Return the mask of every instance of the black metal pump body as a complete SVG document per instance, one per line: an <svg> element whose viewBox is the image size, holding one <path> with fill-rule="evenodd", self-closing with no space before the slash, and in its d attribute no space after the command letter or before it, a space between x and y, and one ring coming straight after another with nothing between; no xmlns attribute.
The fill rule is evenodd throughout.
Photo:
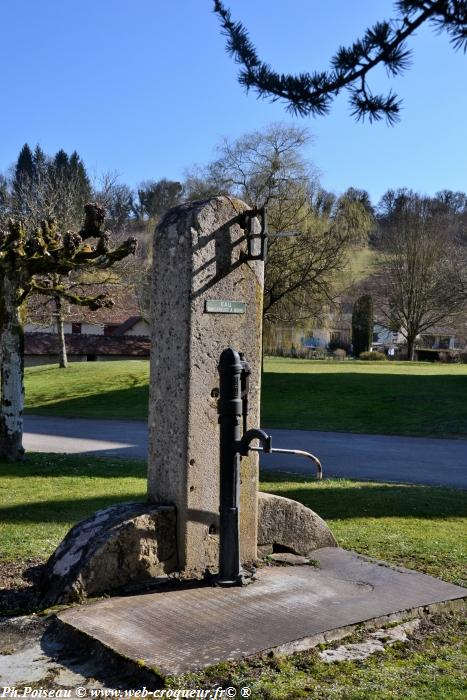
<svg viewBox="0 0 467 700"><path fill-rule="evenodd" d="M248 454L250 441L257 438L261 443L265 452L271 450L271 438L259 429L247 430L248 398L250 368L243 355L229 347L222 352L219 365L220 383L218 407L220 430L220 515L219 572L217 583L224 586L240 585L245 581L240 560L240 531L239 524L240 502L240 458ZM243 419L243 436L241 437L242 417Z"/></svg>
<svg viewBox="0 0 467 700"><path fill-rule="evenodd" d="M219 365L220 382L218 407L220 430L220 492L219 569L218 584L223 585L239 585L241 581L241 571L239 541L239 508L240 486L240 455L236 446L240 438L240 424L242 413L241 380L243 366L238 352L230 348L222 352Z"/></svg>

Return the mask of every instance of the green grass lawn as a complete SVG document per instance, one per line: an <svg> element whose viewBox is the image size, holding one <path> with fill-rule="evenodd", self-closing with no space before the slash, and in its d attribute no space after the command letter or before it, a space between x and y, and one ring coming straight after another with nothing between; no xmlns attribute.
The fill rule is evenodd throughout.
<svg viewBox="0 0 467 700"><path fill-rule="evenodd" d="M43 415L58 415L68 417L111 418L146 419L148 407L149 361L126 361L82 363L73 363L65 370L61 370L56 366L42 366L25 369L25 377L26 407L28 411Z"/></svg>
<svg viewBox="0 0 467 700"><path fill-rule="evenodd" d="M276 427L408 435L467 436L467 365L396 362L364 362L356 361L334 362L301 360L282 358L266 358L262 394L262 425ZM28 411L44 415L146 419L147 413L149 364L146 360L120 362L74 363L66 371L51 366L26 369L26 403Z"/></svg>
<svg viewBox="0 0 467 700"><path fill-rule="evenodd" d="M273 473L262 474L261 489L299 500L316 511L327 520L341 546L436 576L455 583L465 584L466 555L467 503L461 491L428 487L331 480L319 482ZM399 645L365 661L326 665L318 659L316 650L282 658L270 657L220 665L204 673L177 681L182 687L245 686L252 689L252 698L277 699L296 698L354 700L402 698L412 700L462 700L465 696L465 621L459 613L437 618L407 645ZM143 462L31 453L25 463L0 463L0 562L14 562L20 559L45 559L73 524L96 510L119 501L145 500L145 468Z"/></svg>
<svg viewBox="0 0 467 700"><path fill-rule="evenodd" d="M462 491L424 486L387 484L341 480L308 481L303 477L270 473L262 473L261 489L300 501L320 514L330 525L341 545L369 555L419 570L461 584L467 570L466 546L467 518L467 502ZM13 561L19 558L47 558L72 524L99 509L116 502L145 499L146 487L145 465L141 461L64 455L30 454L24 463L0 463L0 560Z"/></svg>
<svg viewBox="0 0 467 700"><path fill-rule="evenodd" d="M46 559L73 524L97 510L117 502L144 500L146 487L145 466L141 461L117 459L97 459L92 457L40 454L28 454L26 461L19 463L0 463L0 561L12 561L29 558Z"/></svg>
<svg viewBox="0 0 467 700"><path fill-rule="evenodd" d="M263 383L262 404L262 424L269 427L280 427L405 435L456 436L467 436L467 365L397 362L366 362L356 361L334 362L299 360L283 358L269 358Z"/></svg>

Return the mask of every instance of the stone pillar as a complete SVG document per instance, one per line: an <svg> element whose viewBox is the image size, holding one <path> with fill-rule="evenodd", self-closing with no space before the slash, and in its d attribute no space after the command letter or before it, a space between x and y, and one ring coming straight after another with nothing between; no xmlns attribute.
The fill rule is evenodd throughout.
<svg viewBox="0 0 467 700"><path fill-rule="evenodd" d="M217 400L219 383L218 364L221 351L228 347L243 352L252 369L250 381L249 427L259 427L261 356L262 310L264 262L245 260L246 237L241 225L241 214L249 207L239 200L222 196L173 208L165 217L155 232L152 301L153 333L150 388L148 492L151 502L176 504L177 513L179 568L185 577L201 577L206 570L218 571L219 477L219 435ZM251 452L249 457L241 460L241 557L243 563L256 559L257 530L258 455ZM220 312L215 309L241 310L244 303L244 313ZM218 305L222 302L242 302L235 305Z"/></svg>

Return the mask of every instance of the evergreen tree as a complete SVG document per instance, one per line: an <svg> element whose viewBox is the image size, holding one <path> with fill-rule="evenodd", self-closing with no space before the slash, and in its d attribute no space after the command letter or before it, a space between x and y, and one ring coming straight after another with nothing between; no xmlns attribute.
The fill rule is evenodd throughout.
<svg viewBox="0 0 467 700"><path fill-rule="evenodd" d="M50 163L50 161L40 146L41 145L36 145L33 155L33 169L32 180L38 181L47 174Z"/></svg>
<svg viewBox="0 0 467 700"><path fill-rule="evenodd" d="M68 173L68 182L72 184L75 195L75 212L79 217L79 212L81 212L85 203L89 201L92 195L92 189L89 178L87 174L86 169L81 159L76 151L74 151L69 158Z"/></svg>
<svg viewBox="0 0 467 700"><path fill-rule="evenodd" d="M183 188L180 182L176 181L171 181L164 178L158 181L146 181L141 184L138 189L138 204L135 208L135 212L138 218L142 218L146 217L158 220L164 215L166 211L180 203Z"/></svg>
<svg viewBox="0 0 467 700"><path fill-rule="evenodd" d="M24 202L24 192L25 188L29 190L32 186L35 171L32 152L27 142L22 148L20 152L15 166L15 170L12 187L13 191L13 207L16 214L22 215L28 212Z"/></svg>
<svg viewBox="0 0 467 700"><path fill-rule="evenodd" d="M373 301L371 295L363 295L356 300L353 308L352 317L352 337L353 353L355 357L359 357L361 353L369 351L372 343L373 337L374 316L373 313Z"/></svg>
<svg viewBox="0 0 467 700"><path fill-rule="evenodd" d="M32 178L34 174L34 170L33 155L29 146L26 142L20 151L15 168L15 176L14 180L17 181L21 180L24 176Z"/></svg>
<svg viewBox="0 0 467 700"><path fill-rule="evenodd" d="M0 174L0 227L3 221L5 220L9 213L10 207L10 193L8 184L8 180L4 176Z"/></svg>
<svg viewBox="0 0 467 700"><path fill-rule="evenodd" d="M83 207L92 197L92 187L84 165L76 150L70 156L61 148L51 159L38 144L33 153L26 143L18 156L13 183L13 214L27 219L36 226L42 218L55 217L63 226L75 226L79 223Z"/></svg>
<svg viewBox="0 0 467 700"><path fill-rule="evenodd" d="M53 159L53 168L57 178L69 176L69 158L66 152L61 148L55 155Z"/></svg>

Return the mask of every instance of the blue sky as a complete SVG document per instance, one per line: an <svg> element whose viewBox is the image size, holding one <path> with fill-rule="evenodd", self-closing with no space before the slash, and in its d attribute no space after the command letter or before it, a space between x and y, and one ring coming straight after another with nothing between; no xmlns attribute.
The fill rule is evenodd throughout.
<svg viewBox="0 0 467 700"><path fill-rule="evenodd" d="M2 69L2 105L0 111L0 172L13 163L23 143L40 144L47 153L77 149L93 176L106 171L119 171L121 181L133 186L143 179L182 178L184 169L196 162L208 162L215 154L215 146L223 136L234 138L277 121L306 125L314 136L306 154L320 171L324 187L340 193L350 186L367 189L375 202L388 187L406 186L430 194L444 188L467 191L467 55L452 50L446 36L424 27L411 44L414 50L412 68L401 78L389 81L382 70L371 82L375 91L393 88L405 102L401 122L394 127L356 123L350 116L345 95L336 101L329 116L316 119L291 118L282 104L257 100L252 92L248 96L236 81L237 65L226 55L211 0L22 0L4 2L0 6L0 58ZM393 15L393 2L384 0L227 0L234 17L245 21L261 56L281 72L325 68L338 45L351 43L371 22Z"/></svg>

